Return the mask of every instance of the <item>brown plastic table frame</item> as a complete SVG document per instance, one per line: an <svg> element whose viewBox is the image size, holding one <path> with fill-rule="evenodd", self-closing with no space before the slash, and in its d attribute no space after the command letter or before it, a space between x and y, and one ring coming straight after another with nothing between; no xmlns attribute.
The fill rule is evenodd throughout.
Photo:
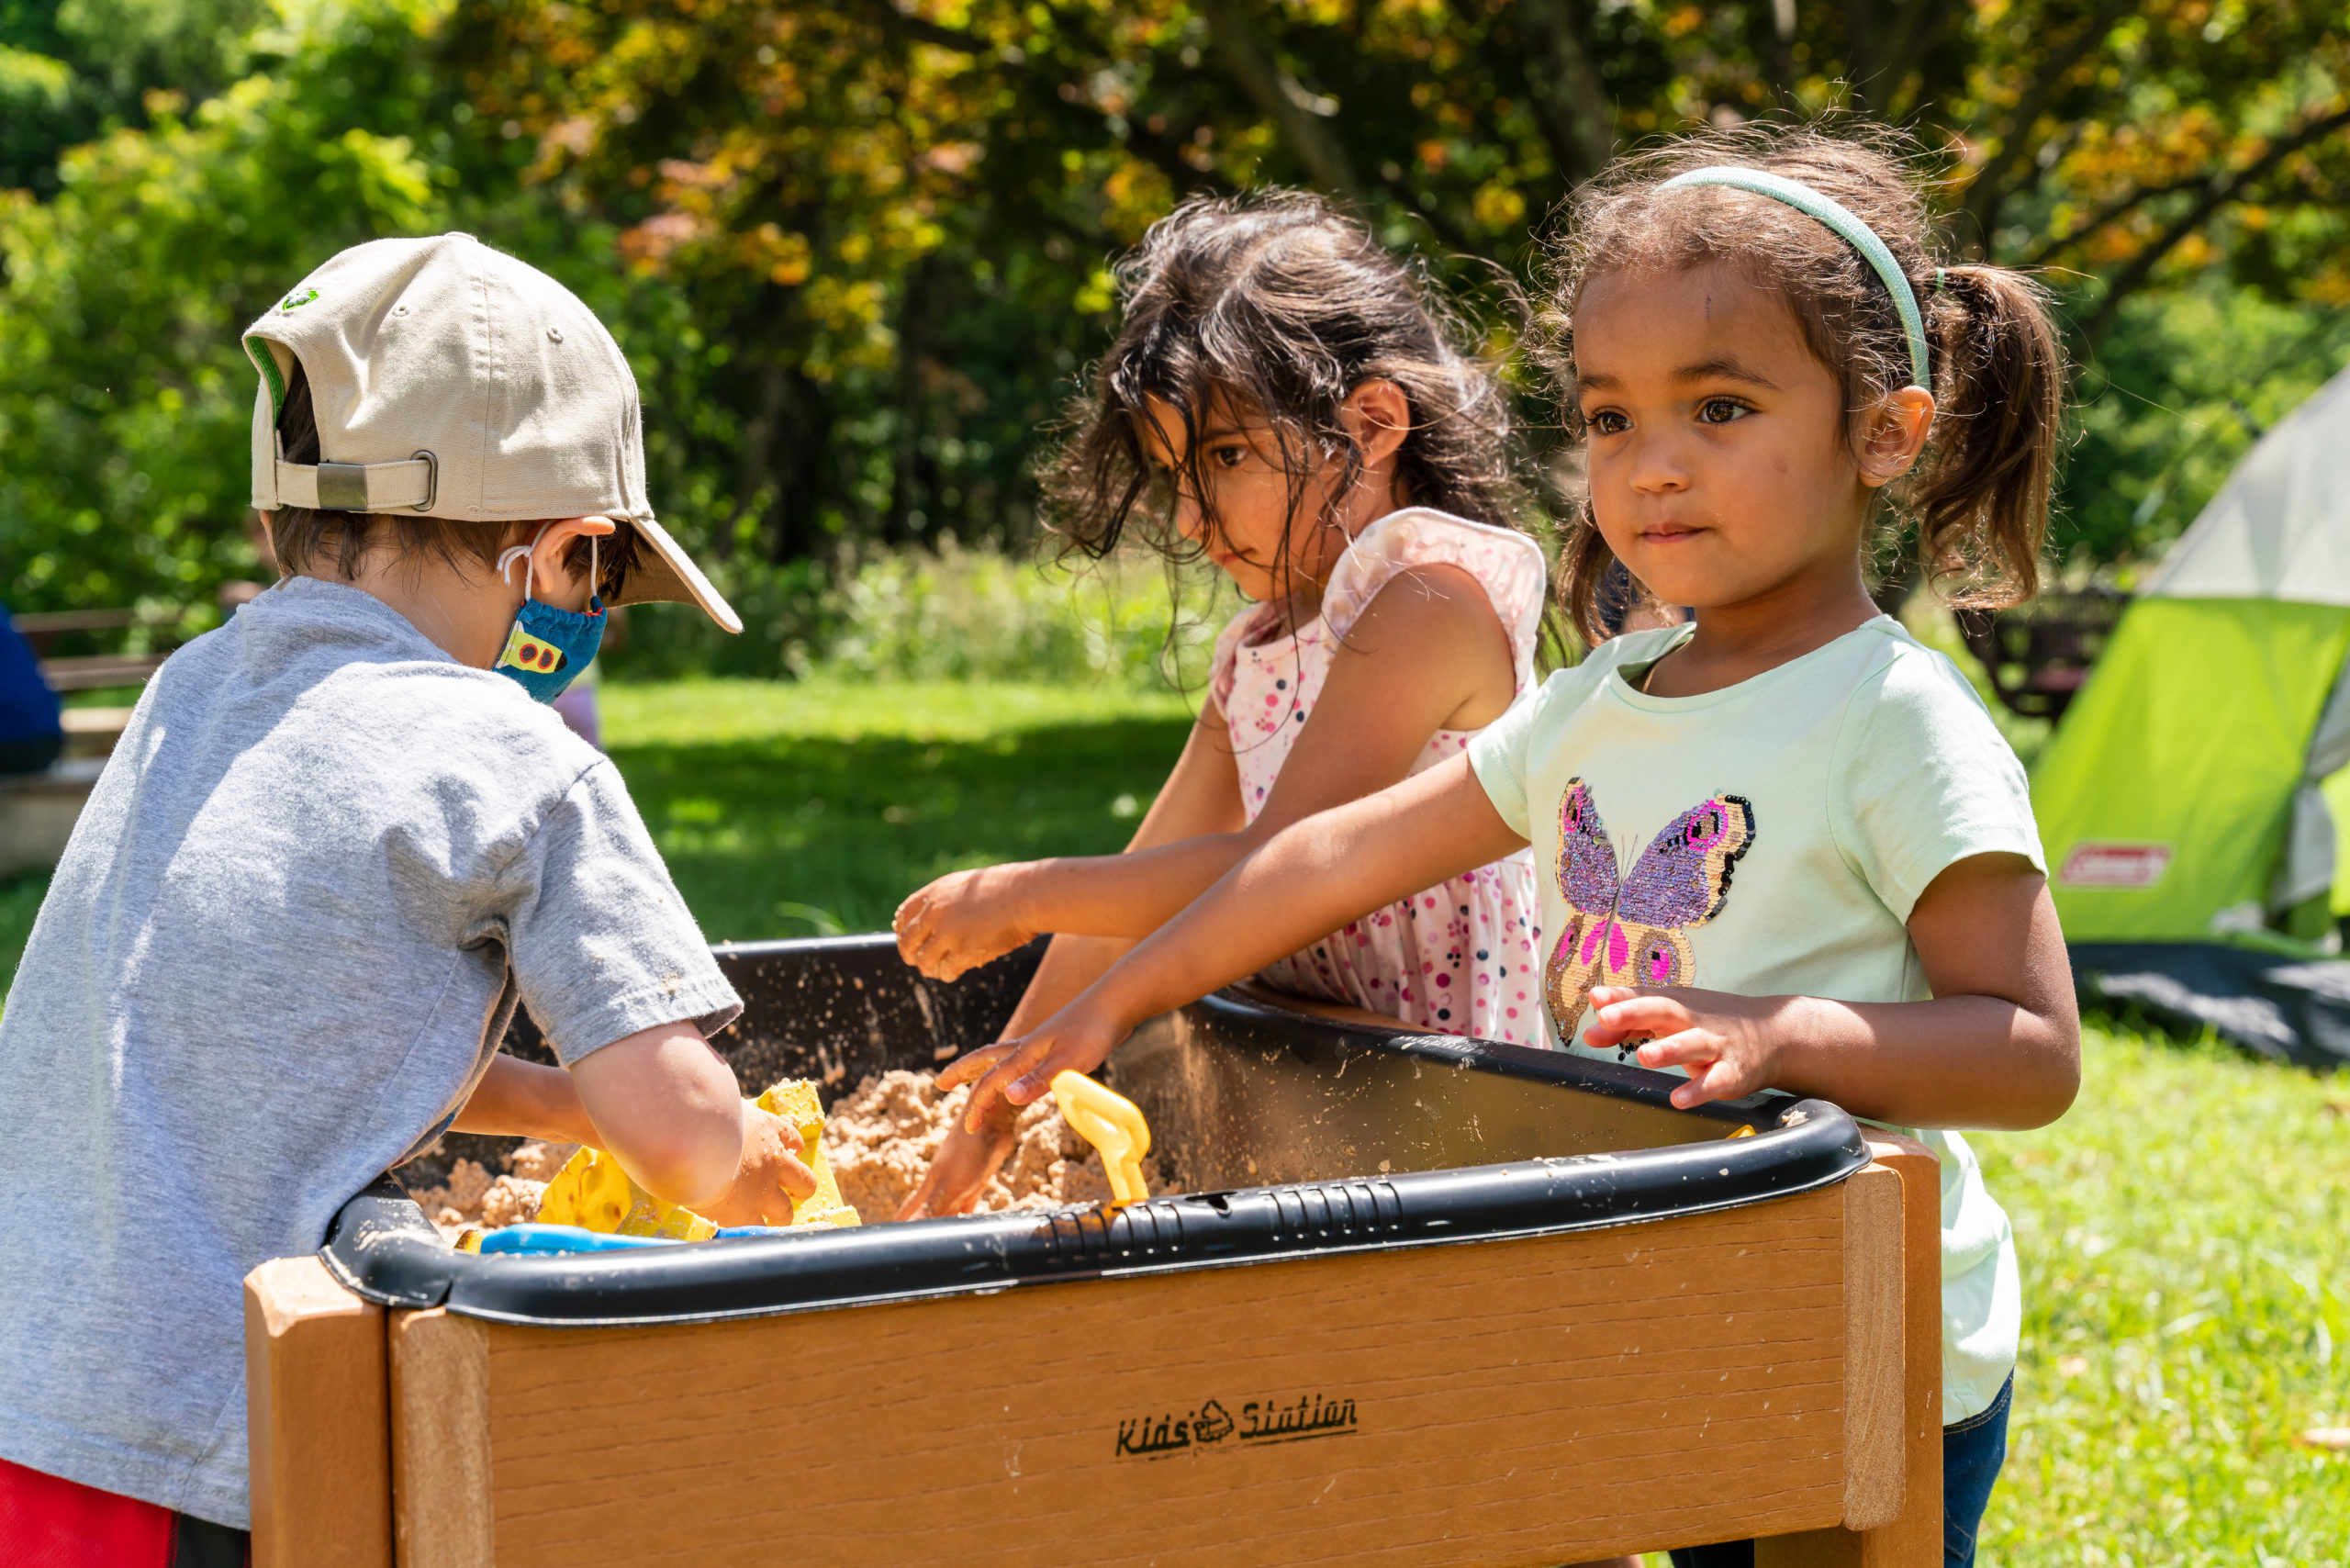
<svg viewBox="0 0 2350 1568"><path fill-rule="evenodd" d="M1730 1210L1552 1236L1065 1283L703 1325L624 1329L541 1329L370 1305L342 1290L314 1257L264 1263L245 1282L255 1568L627 1568L634 1564L903 1563L1545 1565L1752 1535L1760 1567L1930 1568L1941 1562L1940 1202L1934 1158L1914 1142L1873 1142L1874 1162L1837 1186ZM1158 1448L1174 1419L1200 1425L1199 1441ZM1294 1431L1272 1418L1303 1402L1320 1425Z"/></svg>

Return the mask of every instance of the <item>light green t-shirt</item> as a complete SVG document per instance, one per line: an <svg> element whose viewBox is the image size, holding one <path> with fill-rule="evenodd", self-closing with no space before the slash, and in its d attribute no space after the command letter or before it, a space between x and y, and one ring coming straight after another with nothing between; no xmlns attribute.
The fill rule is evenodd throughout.
<svg viewBox="0 0 2350 1568"><path fill-rule="evenodd" d="M1648 697L1628 681L1692 633L1687 626L1631 633L1602 644L1478 736L1469 750L1475 774L1504 821L1531 841L1541 884L1544 973L1513 977L1549 1014L1553 1042L1584 1056L1621 1059L1580 1043L1591 984L1677 984L1751 995L1805 994L1867 1003L1926 1000L1930 993L1905 923L1920 893L1950 864L1987 852L2020 854L2045 871L2024 772L1972 689L1948 659L1919 644L1891 617L1880 617L1809 654L1726 689L1689 698ZM1931 1130L1913 1134L1942 1159L1945 1425L1987 1409L2015 1365L2021 1302L2010 1226L1960 1135Z"/></svg>

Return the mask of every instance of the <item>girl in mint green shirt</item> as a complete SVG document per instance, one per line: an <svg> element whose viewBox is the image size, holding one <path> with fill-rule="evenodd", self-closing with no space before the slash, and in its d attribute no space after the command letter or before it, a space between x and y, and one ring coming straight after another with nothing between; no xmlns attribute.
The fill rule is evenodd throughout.
<svg viewBox="0 0 2350 1568"><path fill-rule="evenodd" d="M1807 130L1751 128L1682 140L1621 162L1579 194L1560 252L1550 347L1584 451L1589 495L1564 543L1562 597L1597 646L1582 665L1551 677L1451 762L1278 834L1031 1036L964 1057L941 1081L979 1081L971 1106L1035 1101L1060 1070L1092 1070L1137 1023L1228 982L1401 895L1531 845L1543 884L1540 966L1494 953L1472 981L1542 1015L1553 1044L1686 1076L1672 1097L1682 1107L1773 1089L1821 1097L1921 1137L1942 1159L1946 1561L1964 1565L2002 1454L2020 1308L2010 1229L1957 1127L2037 1127L2064 1114L2078 1088L2078 1016L2022 771L1964 678L1872 602L1864 565L1888 521L1913 539L1922 574L1955 603L2011 605L2034 591L2061 411L2064 359L2041 294L2020 274L1990 266L1942 264L1927 206L1883 147ZM1694 622L1598 642L1595 589L1617 562L1658 602L1694 608ZM1674 1554L1684 1565L1752 1561L1743 1541Z"/></svg>

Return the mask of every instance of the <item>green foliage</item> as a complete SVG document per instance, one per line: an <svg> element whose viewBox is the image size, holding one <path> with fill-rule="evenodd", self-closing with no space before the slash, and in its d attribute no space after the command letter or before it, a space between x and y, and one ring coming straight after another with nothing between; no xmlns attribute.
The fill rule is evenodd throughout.
<svg viewBox="0 0 2350 1568"><path fill-rule="evenodd" d="M2126 303L2098 360L2082 377L2075 442L2068 454L2062 506L2052 532L2053 549L2078 572L2102 563L2151 563L2196 516L2259 434L2273 426L2350 361L2350 310L2317 310L2278 301L2262 290L2215 276L2190 289L2143 294Z"/></svg>
<svg viewBox="0 0 2350 1568"><path fill-rule="evenodd" d="M1498 347L1516 331L1509 293L1539 281L1536 225L1615 148L1692 124L1841 106L1912 126L1943 174L1961 234L1999 258L2048 265L2100 353L2061 542L2098 564L2141 553L2224 460L2227 439L2205 437L2237 365L2350 297L2342 189L2350 176L2350 34L2315 0L2280 0L2259 13L2166 0L2029 0L1964 8L1906 0L1874 7L1401 0L1272 6L1261 0L963 0L851 6L655 0L0 0L0 184L30 193L0 199L0 598L26 610L209 599L218 581L253 570L241 520L249 376L232 336L279 288L353 240L462 227L546 267L613 324L644 386L651 490L674 532L722 569L760 630L744 645L678 627L643 667L772 672L827 648L843 593L879 603L900 589L834 582L841 554L956 539L1015 551L1036 535L1032 465L1113 320L1109 259L1182 195L1288 181L1328 188L1477 297ZM2244 398L2256 411L2304 377L2290 366ZM1553 422L1529 376L1530 423Z"/></svg>
<svg viewBox="0 0 2350 1568"><path fill-rule="evenodd" d="M18 201L2 234L9 274L7 333L0 341L0 438L13 454L0 487L8 520L10 588L15 602L123 603L142 597L194 597L231 566L252 570L242 524L247 478L244 463L221 457L246 449L255 376L237 345L237 331L301 265L278 216L295 191L337 220L349 241L425 227L434 202L430 175L404 138L381 138L356 128L330 135L285 85L255 77L202 106L186 124L168 118L151 133L122 132L70 154L62 168L65 192L47 205Z"/></svg>
<svg viewBox="0 0 2350 1568"><path fill-rule="evenodd" d="M28 187L46 196L56 193L61 153L119 124L143 128L150 116L149 94L162 94L157 106L169 113L221 90L238 76L248 58L247 36L270 17L264 0L0 0L0 189Z"/></svg>
<svg viewBox="0 0 2350 1568"><path fill-rule="evenodd" d="M55 199L0 196L0 246L8 283L0 298L0 442L10 457L0 476L0 594L16 608L208 600L217 581L255 571L246 531L249 435L256 377L237 342L239 330L286 286L339 247L381 235L428 232L446 224L461 172L448 132L424 129L437 94L417 30L431 27L431 14L383 6L321 18L319 29L274 38L302 62L274 74L251 76L184 114L162 104L148 130L118 130L63 156ZM408 125L414 134L379 134L367 122Z"/></svg>
<svg viewBox="0 0 2350 1568"><path fill-rule="evenodd" d="M824 656L823 666L840 675L916 680L1058 680L1162 690L1171 684L1195 691L1203 682L1214 631L1238 600L1199 577L1171 579L1148 562L1123 558L1080 568L1033 565L995 552L965 550L948 539L937 553L906 552L876 555L845 576L838 591L840 626Z"/></svg>
<svg viewBox="0 0 2350 1568"><path fill-rule="evenodd" d="M2087 1031L2082 1101L2054 1126L2028 1134L1974 1135L1990 1188L2015 1220L2026 1312L2009 1456L1982 1535L1985 1560L2022 1568L2302 1564L2339 1561L2350 1516L2350 1457L2299 1450L2291 1439L2306 1428L2350 1425L2350 1142L2344 1137L2344 1080L2277 1070L2210 1043L2184 1047L2109 1026Z"/></svg>

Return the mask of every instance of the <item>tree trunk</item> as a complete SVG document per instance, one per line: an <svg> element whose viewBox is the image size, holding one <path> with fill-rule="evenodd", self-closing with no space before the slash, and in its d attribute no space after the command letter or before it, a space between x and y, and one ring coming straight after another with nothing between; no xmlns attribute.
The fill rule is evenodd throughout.
<svg viewBox="0 0 2350 1568"><path fill-rule="evenodd" d="M1576 0L1516 0L1514 17L1530 34L1528 71L1537 113L1564 183L1572 186L1597 174L1614 156L1613 107L1595 66L1585 28L1586 18Z"/></svg>
<svg viewBox="0 0 2350 1568"><path fill-rule="evenodd" d="M767 481L773 443L782 409L785 388L782 359L779 351L770 356L761 368L757 380L757 410L744 425L738 457L736 484L732 506L713 544L714 553L721 561L733 557L737 524L744 512L755 504Z"/></svg>
<svg viewBox="0 0 2350 1568"><path fill-rule="evenodd" d="M899 544L937 524L938 519L927 516L924 528L918 529L910 521L920 510L921 446L926 424L922 367L928 354L935 265L934 257L926 255L909 269L903 279L897 342L896 425L890 500L881 531L884 540Z"/></svg>
<svg viewBox="0 0 2350 1568"><path fill-rule="evenodd" d="M1332 193L1360 201L1365 194L1344 149L1329 123L1306 106L1311 95L1268 53L1237 0L1203 0L1202 11L1207 20L1213 43L1227 72L1261 112L1273 120L1285 146L1316 185Z"/></svg>
<svg viewBox="0 0 2350 1568"><path fill-rule="evenodd" d="M776 465L774 494L767 511L768 557L778 565L815 554L822 543L821 508L828 487L826 467L835 414L828 387L793 366L785 371L781 427L773 444Z"/></svg>

